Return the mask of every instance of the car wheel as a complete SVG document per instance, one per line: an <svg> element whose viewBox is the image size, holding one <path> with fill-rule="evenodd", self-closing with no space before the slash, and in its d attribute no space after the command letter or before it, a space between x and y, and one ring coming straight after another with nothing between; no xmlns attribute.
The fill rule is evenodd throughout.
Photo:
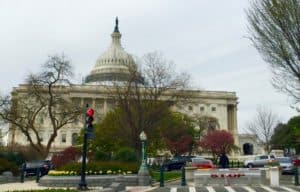
<svg viewBox="0 0 300 192"><path fill-rule="evenodd" d="M247 167L249 168L253 168L253 164L248 164Z"/></svg>

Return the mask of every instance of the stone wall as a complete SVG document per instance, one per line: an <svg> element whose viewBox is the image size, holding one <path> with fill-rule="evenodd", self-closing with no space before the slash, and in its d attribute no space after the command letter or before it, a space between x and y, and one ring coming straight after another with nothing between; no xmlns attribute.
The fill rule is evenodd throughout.
<svg viewBox="0 0 300 192"><path fill-rule="evenodd" d="M138 176L136 175L125 175L127 176L119 175L115 176L115 175L111 176L106 175L102 176L86 176L86 182L88 186L95 187L104 187L104 188L108 187L113 183L120 183L126 186L138 186ZM40 179L39 186L52 187L77 187L80 181L80 176L45 176Z"/></svg>
<svg viewBox="0 0 300 192"><path fill-rule="evenodd" d="M20 177L13 176L13 174L11 172L7 171L5 172L3 172L0 176L0 184L4 183L15 182L16 182L20 181Z"/></svg>

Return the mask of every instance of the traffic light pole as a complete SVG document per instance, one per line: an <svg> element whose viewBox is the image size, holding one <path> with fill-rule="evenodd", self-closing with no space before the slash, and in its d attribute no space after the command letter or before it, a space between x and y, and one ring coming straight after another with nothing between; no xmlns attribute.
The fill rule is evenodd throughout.
<svg viewBox="0 0 300 192"><path fill-rule="evenodd" d="M86 177L85 179L86 173L86 159L87 143L87 134L85 128L86 130L86 123L84 123L84 136L82 152L82 158L81 175L81 179L79 184L78 187L79 190L85 190L89 189L87 188ZM85 120L87 115L85 113ZM88 109L88 105L87 103L87 107Z"/></svg>

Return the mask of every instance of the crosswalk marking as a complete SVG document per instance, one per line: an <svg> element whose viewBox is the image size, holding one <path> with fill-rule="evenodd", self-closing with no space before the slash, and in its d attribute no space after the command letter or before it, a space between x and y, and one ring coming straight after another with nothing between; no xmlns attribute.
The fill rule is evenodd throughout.
<svg viewBox="0 0 300 192"><path fill-rule="evenodd" d="M269 192L278 192L274 190L267 186L262 185L260 186Z"/></svg>
<svg viewBox="0 0 300 192"><path fill-rule="evenodd" d="M281 186L282 189L284 189L289 192L298 192L295 190L287 187Z"/></svg>
<svg viewBox="0 0 300 192"><path fill-rule="evenodd" d="M259 186L268 192L277 192L276 190L271 188L271 187L263 185L261 185ZM288 192L299 192L294 189L284 186L280 186L280 188ZM248 192L257 192L256 190L249 186L241 186L242 188ZM235 189L230 186L224 186L227 192L237 192L237 189ZM207 186L204 188L206 188L208 192L216 192L213 186ZM191 186L189 188L188 186L188 191L191 192L197 192L195 187ZM170 192L177 192L177 187L171 187L170 190Z"/></svg>
<svg viewBox="0 0 300 192"><path fill-rule="evenodd" d="M223 187L229 192L237 192L231 187L227 186Z"/></svg>
<svg viewBox="0 0 300 192"><path fill-rule="evenodd" d="M210 192L217 192L212 188L214 187L209 186L205 188Z"/></svg>
<svg viewBox="0 0 300 192"><path fill-rule="evenodd" d="M248 186L243 186L243 188L249 192L256 192L256 191Z"/></svg>

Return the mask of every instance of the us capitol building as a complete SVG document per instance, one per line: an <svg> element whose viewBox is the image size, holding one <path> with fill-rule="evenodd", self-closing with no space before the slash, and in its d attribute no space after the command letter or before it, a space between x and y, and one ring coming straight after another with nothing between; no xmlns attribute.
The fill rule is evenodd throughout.
<svg viewBox="0 0 300 192"><path fill-rule="evenodd" d="M75 103L82 106L87 103L89 103L91 107L95 109L95 122L99 121L114 105L114 101L110 99L108 93L102 83L114 80L125 81L129 74L128 65L135 64L132 56L124 50L121 44L121 34L118 27L118 20L116 20L116 24L113 32L111 35L112 40L110 45L107 50L103 52L97 60L89 75L87 76L84 84L80 85L73 85L63 89L61 92ZM236 145L239 145L237 127L237 109L238 99L235 92L194 90L186 90L193 93L190 99L193 102L188 102L181 106L175 106L171 109L190 115L195 115L202 116L212 122L215 129L223 129L231 132L234 136ZM77 122L60 129L54 143L52 144L51 151L58 151L75 144L76 139L83 126L82 121ZM22 145L28 145L29 143L24 135L20 131L10 128L8 139L8 144L11 145L17 144ZM50 120L41 118L40 119L41 128L39 132L43 141L46 142L52 133L49 128ZM26 85L20 85L12 90L12 98L26 92Z"/></svg>

